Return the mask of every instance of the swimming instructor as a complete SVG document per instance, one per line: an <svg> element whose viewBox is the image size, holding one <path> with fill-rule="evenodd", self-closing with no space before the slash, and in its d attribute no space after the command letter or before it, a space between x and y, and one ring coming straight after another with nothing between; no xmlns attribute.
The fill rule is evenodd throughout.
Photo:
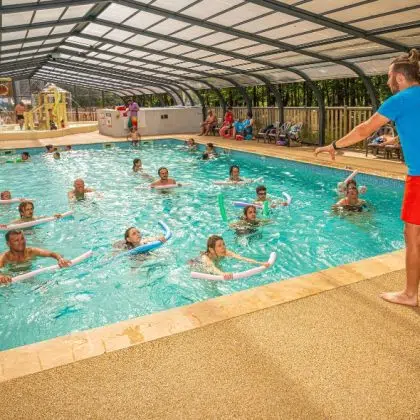
<svg viewBox="0 0 420 420"><path fill-rule="evenodd" d="M370 119L354 128L349 134L327 146L315 149L315 155L326 152L334 159L336 150L355 144L363 140L390 120L395 122L408 169L408 174L406 180L404 197L402 207L401 217L405 224L404 231L406 247L406 284L404 290L397 292L382 293L381 297L385 300L394 303L414 306L418 306L418 293L420 278L420 133L418 123L420 104L420 70L419 66L420 52L413 48L408 54L401 55L392 61L388 73L388 85L394 95L387 99Z"/></svg>

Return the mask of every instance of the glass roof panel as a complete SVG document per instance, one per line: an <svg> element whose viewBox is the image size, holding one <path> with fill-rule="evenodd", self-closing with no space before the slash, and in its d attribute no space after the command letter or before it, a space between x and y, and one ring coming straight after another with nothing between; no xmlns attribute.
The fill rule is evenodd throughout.
<svg viewBox="0 0 420 420"><path fill-rule="evenodd" d="M191 47L182 45L178 45L174 47L167 49L166 52L173 54L183 54L195 50L196 48Z"/></svg>
<svg viewBox="0 0 420 420"><path fill-rule="evenodd" d="M218 63L224 61L229 60L233 57L231 57L227 55L217 54L208 57L202 58L202 60L207 62L214 63Z"/></svg>
<svg viewBox="0 0 420 420"><path fill-rule="evenodd" d="M209 34L213 32L212 30L205 28L204 28L197 26L192 26L190 27L185 29L172 36L174 36L178 38L186 40L190 40Z"/></svg>
<svg viewBox="0 0 420 420"><path fill-rule="evenodd" d="M8 50L21 48L23 44L21 43L17 43L19 44L13 44L9 45L1 46L1 51L6 51ZM41 44L42 44L42 41L38 43Z"/></svg>
<svg viewBox="0 0 420 420"><path fill-rule="evenodd" d="M25 25L30 23L33 13L33 11L24 11L26 12L12 13L8 13L2 14L2 18L1 23L3 28L4 27L14 26L18 23L22 25Z"/></svg>
<svg viewBox="0 0 420 420"><path fill-rule="evenodd" d="M142 11L137 14L128 20L124 23L125 25L132 26L138 29L143 29L148 28L165 18L161 16L156 15L148 12Z"/></svg>
<svg viewBox="0 0 420 420"><path fill-rule="evenodd" d="M32 3L37 3L38 0L2 0L2 5L5 6L9 6L21 4Z"/></svg>
<svg viewBox="0 0 420 420"><path fill-rule="evenodd" d="M420 3L419 8L415 10L410 10L403 12L397 12L393 14L370 19L354 23L352 25L362 29L368 30L379 29L384 27L391 26L397 22L399 23L404 22L404 23L415 22L420 22Z"/></svg>
<svg viewBox="0 0 420 420"><path fill-rule="evenodd" d="M107 33L111 28L107 26L101 25L94 23L89 23L86 28L85 27L82 31L82 35L83 33L87 34L100 37Z"/></svg>
<svg viewBox="0 0 420 420"><path fill-rule="evenodd" d="M122 22L135 13L136 13L136 9L118 4L112 2L98 17L99 19L106 20L117 23L121 23Z"/></svg>
<svg viewBox="0 0 420 420"><path fill-rule="evenodd" d="M63 41L64 38L50 38L52 39L47 39L43 41L45 45L46 44L50 44L57 43Z"/></svg>
<svg viewBox="0 0 420 420"><path fill-rule="evenodd" d="M237 38L235 36L219 32L214 33L196 40L194 41L201 44L210 46L216 44L223 42L224 42Z"/></svg>
<svg viewBox="0 0 420 420"><path fill-rule="evenodd" d="M254 4L245 2L245 4L239 6L233 10L229 11L209 20L210 22L214 22L223 25L231 27L235 25L248 20L257 18L264 14L271 13L273 10ZM252 21L248 23L252 26Z"/></svg>
<svg viewBox="0 0 420 420"><path fill-rule="evenodd" d="M32 22L34 23L45 22L50 22L57 21L63 12L65 8L55 8L53 9L43 9L39 10L36 12Z"/></svg>
<svg viewBox="0 0 420 420"><path fill-rule="evenodd" d="M117 29L113 29L112 31L104 35L105 38L111 39L114 41L119 42L125 40L130 37L134 35L133 33Z"/></svg>
<svg viewBox="0 0 420 420"><path fill-rule="evenodd" d="M309 43L313 42L317 42L326 39L331 39L341 37L343 37L344 33L331 29L324 29L322 30L316 31L284 39L282 41L292 45L300 45Z"/></svg>
<svg viewBox="0 0 420 420"><path fill-rule="evenodd" d="M354 7L359 3L363 3L365 2L362 0L324 0L322 1L312 1L301 4L296 5L297 7L314 13L325 14L329 11L335 10L343 7L350 6ZM350 12L351 14L351 9Z"/></svg>
<svg viewBox="0 0 420 420"><path fill-rule="evenodd" d="M62 26L58 26L54 27L54 28L51 34L55 34L68 33L73 29L75 25L60 25Z"/></svg>
<svg viewBox="0 0 420 420"><path fill-rule="evenodd" d="M168 35L181 30L190 25L188 24L178 20L172 19L165 19L165 20L150 27L150 31Z"/></svg>
<svg viewBox="0 0 420 420"><path fill-rule="evenodd" d="M196 59L200 59L200 58L208 56L213 55L213 53L203 50L198 50L182 55L185 57Z"/></svg>
<svg viewBox="0 0 420 420"><path fill-rule="evenodd" d="M160 51L163 50L164 50L170 47L172 47L178 45L174 43L169 41L163 40L158 40L156 41L151 43L147 45L147 48L155 49Z"/></svg>
<svg viewBox="0 0 420 420"><path fill-rule="evenodd" d="M248 40L248 39L239 38L232 41L223 43L219 45L218 44L218 48L225 50L231 51L235 51L242 48L255 45L255 42L253 41Z"/></svg>
<svg viewBox="0 0 420 420"><path fill-rule="evenodd" d="M127 48L120 46L115 46L111 48L106 51L111 52L119 54L124 54L131 50L129 49L131 48Z"/></svg>
<svg viewBox="0 0 420 420"><path fill-rule="evenodd" d="M190 16L201 19L205 19L217 13L222 12L229 7L232 7L239 4L244 2L241 0L204 0L200 2L185 10L180 13Z"/></svg>
<svg viewBox="0 0 420 420"><path fill-rule="evenodd" d="M411 29L399 31L398 31L383 35L380 37L392 40L396 40L400 43L404 45L412 47L412 46L416 45L420 45L420 28L415 28Z"/></svg>
<svg viewBox="0 0 420 420"><path fill-rule="evenodd" d="M142 46L151 43L151 42L156 40L156 38L148 37L150 36L140 35L135 35L134 37L130 38L127 42L127 44L138 46Z"/></svg>
<svg viewBox="0 0 420 420"><path fill-rule="evenodd" d="M274 53L277 50L273 47L265 44L257 44L257 45L245 48L239 49L236 52L240 54L247 55L255 55L271 51Z"/></svg>
<svg viewBox="0 0 420 420"><path fill-rule="evenodd" d="M266 16L252 20L252 22L248 22L235 27L237 29L248 32L252 33L261 32L270 28L278 26L292 21L296 21L296 18L292 16L277 12Z"/></svg>
<svg viewBox="0 0 420 420"><path fill-rule="evenodd" d="M43 36L48 35L51 30L51 28L39 28L37 29L30 29L28 32L28 38L33 37Z"/></svg>
<svg viewBox="0 0 420 420"><path fill-rule="evenodd" d="M192 3L192 1L190 0L158 0L154 1L153 6L176 12L186 7Z"/></svg>
<svg viewBox="0 0 420 420"><path fill-rule="evenodd" d="M23 31L19 31L3 33L2 36L2 41L6 41L13 40L22 39L26 37L27 31L25 30Z"/></svg>
<svg viewBox="0 0 420 420"><path fill-rule="evenodd" d="M92 4L75 6L70 6L65 13L62 18L63 19L68 19L80 17L84 16L92 7L94 4L93 2Z"/></svg>

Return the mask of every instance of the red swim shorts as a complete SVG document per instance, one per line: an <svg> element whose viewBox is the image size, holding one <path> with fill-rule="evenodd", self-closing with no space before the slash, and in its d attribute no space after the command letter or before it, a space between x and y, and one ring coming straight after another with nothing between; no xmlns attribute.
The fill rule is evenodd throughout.
<svg viewBox="0 0 420 420"><path fill-rule="evenodd" d="M401 216L401 218L404 222L417 225L420 225L420 176L407 176L403 201Z"/></svg>

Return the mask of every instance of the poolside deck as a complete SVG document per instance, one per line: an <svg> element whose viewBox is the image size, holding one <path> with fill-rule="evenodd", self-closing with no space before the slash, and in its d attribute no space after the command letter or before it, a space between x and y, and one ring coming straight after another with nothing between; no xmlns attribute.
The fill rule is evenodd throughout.
<svg viewBox="0 0 420 420"><path fill-rule="evenodd" d="M377 297L379 291L398 289L404 284L404 271L398 271L253 313L147 343L6 382L0 385L0 418L65 419L93 418L110 419L197 419L201 418L288 419L418 419L420 414L420 333L420 309L388 304Z"/></svg>

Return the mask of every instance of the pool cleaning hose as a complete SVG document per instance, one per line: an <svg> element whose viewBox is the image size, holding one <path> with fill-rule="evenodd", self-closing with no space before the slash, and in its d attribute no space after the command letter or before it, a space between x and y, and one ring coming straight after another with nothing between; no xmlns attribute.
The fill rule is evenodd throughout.
<svg viewBox="0 0 420 420"><path fill-rule="evenodd" d="M224 202L224 198L223 194L219 194L218 197L218 203L221 216L222 220L225 222L227 222L227 218L225 206Z"/></svg>

